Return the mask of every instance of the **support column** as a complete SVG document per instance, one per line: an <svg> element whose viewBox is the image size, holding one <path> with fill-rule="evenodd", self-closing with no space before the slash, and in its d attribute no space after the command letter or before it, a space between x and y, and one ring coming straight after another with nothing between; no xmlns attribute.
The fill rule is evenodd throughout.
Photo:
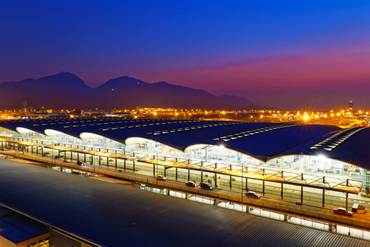
<svg viewBox="0 0 370 247"><path fill-rule="evenodd" d="M203 181L203 171L201 171L201 184Z"/></svg>
<svg viewBox="0 0 370 247"><path fill-rule="evenodd" d="M206 146L205 149L205 161L208 162L208 146Z"/></svg>
<svg viewBox="0 0 370 247"><path fill-rule="evenodd" d="M288 215L284 214L284 221L288 221Z"/></svg>
<svg viewBox="0 0 370 247"><path fill-rule="evenodd" d="M101 166L101 156L98 156L99 162L99 166Z"/></svg>
<svg viewBox="0 0 370 247"><path fill-rule="evenodd" d="M325 189L323 189L322 202L322 207L325 207Z"/></svg>
<svg viewBox="0 0 370 247"><path fill-rule="evenodd" d="M303 202L303 186L301 186L301 205Z"/></svg>
<svg viewBox="0 0 370 247"><path fill-rule="evenodd" d="M115 158L115 169L117 169L117 158Z"/></svg>
<svg viewBox="0 0 370 247"><path fill-rule="evenodd" d="M153 176L155 176L155 164L153 164Z"/></svg>
<svg viewBox="0 0 370 247"><path fill-rule="evenodd" d="M77 152L77 159L79 162L79 152Z"/></svg>
<svg viewBox="0 0 370 247"><path fill-rule="evenodd" d="M346 210L348 210L348 192L346 192Z"/></svg>
<svg viewBox="0 0 370 247"><path fill-rule="evenodd" d="M308 167L308 158L305 154L304 159L304 171L307 171Z"/></svg>
<svg viewBox="0 0 370 247"><path fill-rule="evenodd" d="M281 183L281 199L283 199L283 183Z"/></svg>
<svg viewBox="0 0 370 247"><path fill-rule="evenodd" d="M248 188L248 178L246 176L246 181L245 188L246 192L249 191Z"/></svg>
<svg viewBox="0 0 370 247"><path fill-rule="evenodd" d="M167 170L164 166L164 177L166 177L166 172Z"/></svg>
<svg viewBox="0 0 370 247"><path fill-rule="evenodd" d="M109 157L107 157L107 167L109 167Z"/></svg>
<svg viewBox="0 0 370 247"><path fill-rule="evenodd" d="M217 188L218 187L217 180L217 173L214 173L215 187Z"/></svg>
<svg viewBox="0 0 370 247"><path fill-rule="evenodd" d="M215 198L214 201L213 205L218 206L218 202Z"/></svg>
<svg viewBox="0 0 370 247"><path fill-rule="evenodd" d="M280 171L283 171L284 165L284 157L281 157L280 160Z"/></svg>
<svg viewBox="0 0 370 247"><path fill-rule="evenodd" d="M84 163L86 163L86 152L84 155Z"/></svg>
<svg viewBox="0 0 370 247"><path fill-rule="evenodd" d="M126 170L126 162L127 160L125 158L124 163L124 170Z"/></svg>
<svg viewBox="0 0 370 247"><path fill-rule="evenodd" d="M135 160L131 161L133 162L133 172L135 172Z"/></svg>
<svg viewBox="0 0 370 247"><path fill-rule="evenodd" d="M188 169L188 181L190 181L190 169Z"/></svg>
<svg viewBox="0 0 370 247"><path fill-rule="evenodd" d="M335 227L335 225L331 224L328 225L329 229L327 230L332 231L333 231Z"/></svg>
<svg viewBox="0 0 370 247"><path fill-rule="evenodd" d="M263 195L265 195L265 180L263 180Z"/></svg>
<svg viewBox="0 0 370 247"><path fill-rule="evenodd" d="M176 166L175 171L176 175L175 173L176 180L177 182L178 176L178 168Z"/></svg>
<svg viewBox="0 0 370 247"><path fill-rule="evenodd" d="M230 174L229 183L229 188L231 191L232 187L232 177Z"/></svg>

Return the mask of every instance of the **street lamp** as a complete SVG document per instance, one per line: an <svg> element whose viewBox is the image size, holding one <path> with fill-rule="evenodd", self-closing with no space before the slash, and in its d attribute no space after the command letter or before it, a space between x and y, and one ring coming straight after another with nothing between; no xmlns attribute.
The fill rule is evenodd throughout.
<svg viewBox="0 0 370 247"><path fill-rule="evenodd" d="M93 160L94 172L95 174L95 159L94 155L96 154L96 148L94 145L93 149L94 153L93 151Z"/></svg>
<svg viewBox="0 0 370 247"><path fill-rule="evenodd" d="M157 161L157 171L156 175L158 176L159 174L158 173L159 159L158 144L156 141L156 149L157 157L156 155ZM157 179L157 183L158 185L158 181Z"/></svg>
<svg viewBox="0 0 370 247"><path fill-rule="evenodd" d="M51 141L52 141L51 152L52 150L52 163L54 166L54 150L53 141L53 137Z"/></svg>
<svg viewBox="0 0 370 247"><path fill-rule="evenodd" d="M242 178L241 185L241 201L243 204L243 183L244 179L243 175L244 171L243 160L242 162L242 173L241 180Z"/></svg>

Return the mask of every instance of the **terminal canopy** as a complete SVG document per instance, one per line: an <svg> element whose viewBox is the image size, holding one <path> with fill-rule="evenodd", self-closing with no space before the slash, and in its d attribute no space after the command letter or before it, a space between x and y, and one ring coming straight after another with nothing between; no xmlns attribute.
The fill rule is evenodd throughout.
<svg viewBox="0 0 370 247"><path fill-rule="evenodd" d="M80 139L99 138L107 138L126 145L143 140L150 140L167 145L181 151L187 151L202 148L208 145L221 146L250 156L265 162L275 158L290 155L317 155L322 154L329 158L352 164L370 170L370 151L370 128L352 128L344 130L336 126L318 125L297 125L286 123L256 123L224 121L179 120L147 119L136 120L120 118L86 118L74 119L66 118L64 119L35 119L4 121L0 121L0 126L3 131L16 131L23 134L35 132L45 134L49 136L58 135L69 135Z"/></svg>

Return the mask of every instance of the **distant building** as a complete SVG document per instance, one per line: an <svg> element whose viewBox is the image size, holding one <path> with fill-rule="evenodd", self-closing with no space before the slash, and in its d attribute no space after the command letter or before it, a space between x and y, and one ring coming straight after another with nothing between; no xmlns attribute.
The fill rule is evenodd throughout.
<svg viewBox="0 0 370 247"><path fill-rule="evenodd" d="M22 109L26 109L27 107L27 101L25 100L23 101L21 101Z"/></svg>
<svg viewBox="0 0 370 247"><path fill-rule="evenodd" d="M351 100L349 103L349 111L352 111L353 107L353 102Z"/></svg>

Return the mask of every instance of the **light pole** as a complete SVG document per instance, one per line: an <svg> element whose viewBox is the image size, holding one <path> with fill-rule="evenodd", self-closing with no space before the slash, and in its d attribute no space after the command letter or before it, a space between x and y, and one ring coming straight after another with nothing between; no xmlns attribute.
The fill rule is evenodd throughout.
<svg viewBox="0 0 370 247"><path fill-rule="evenodd" d="M94 153L93 151L93 160L94 172L95 174L95 157L94 156L96 152L96 148L94 145L93 149Z"/></svg>
<svg viewBox="0 0 370 247"><path fill-rule="evenodd" d="M52 150L52 163L54 166L54 150L53 141L53 137L51 141L52 141L51 152Z"/></svg>
<svg viewBox="0 0 370 247"><path fill-rule="evenodd" d="M243 204L243 187L244 175L243 177L244 170L243 161L242 163L242 173L241 180L242 178L241 185L241 201Z"/></svg>
<svg viewBox="0 0 370 247"><path fill-rule="evenodd" d="M157 174L156 172L157 176L159 175L158 172L159 156L158 148L158 144L156 141L156 146L157 160ZM157 182L158 184L158 179Z"/></svg>

